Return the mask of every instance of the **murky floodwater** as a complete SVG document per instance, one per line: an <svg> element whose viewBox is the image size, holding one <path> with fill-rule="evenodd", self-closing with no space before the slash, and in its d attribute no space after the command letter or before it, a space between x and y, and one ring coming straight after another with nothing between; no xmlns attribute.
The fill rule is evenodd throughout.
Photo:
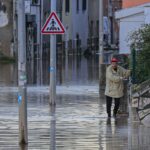
<svg viewBox="0 0 150 150"><path fill-rule="evenodd" d="M149 150L150 138L150 129L134 121L127 117L122 117L115 119L108 120L106 115L105 100L103 99L99 99L98 88L98 58L95 56L88 59L80 56L77 57L69 56L67 60L63 57L57 57L57 102L56 108L51 108L48 103L49 99L49 62L45 60L42 62L38 60L28 63L28 135L29 141L28 146L24 147L19 147L18 142L18 113L17 90L17 68L13 65L0 65L0 150L77 150Z"/></svg>
<svg viewBox="0 0 150 150"><path fill-rule="evenodd" d="M68 85L66 84L73 85L89 85L93 84L98 83L98 56L94 56L87 58L86 58L83 56L78 55L76 56L71 56L73 55L66 57L61 56L57 56L57 85ZM49 85L49 63L48 59L44 59L43 61L38 60L34 61L28 61L27 63L28 81L28 85L34 85L38 84L45 85Z"/></svg>

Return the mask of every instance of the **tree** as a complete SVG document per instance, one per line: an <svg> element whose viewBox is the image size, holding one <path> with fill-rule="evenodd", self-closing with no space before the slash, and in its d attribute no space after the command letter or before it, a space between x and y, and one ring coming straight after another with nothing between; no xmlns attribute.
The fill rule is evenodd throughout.
<svg viewBox="0 0 150 150"><path fill-rule="evenodd" d="M146 24L139 29L131 33L129 37L130 45L131 49L136 51L136 63L135 72L136 80L139 84L140 83L150 78L150 25Z"/></svg>

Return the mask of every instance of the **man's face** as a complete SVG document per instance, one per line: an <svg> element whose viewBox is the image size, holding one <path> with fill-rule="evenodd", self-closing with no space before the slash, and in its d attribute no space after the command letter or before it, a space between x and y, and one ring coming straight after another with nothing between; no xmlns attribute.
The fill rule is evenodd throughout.
<svg viewBox="0 0 150 150"><path fill-rule="evenodd" d="M115 69L117 68L117 62L112 62L111 64L114 70Z"/></svg>

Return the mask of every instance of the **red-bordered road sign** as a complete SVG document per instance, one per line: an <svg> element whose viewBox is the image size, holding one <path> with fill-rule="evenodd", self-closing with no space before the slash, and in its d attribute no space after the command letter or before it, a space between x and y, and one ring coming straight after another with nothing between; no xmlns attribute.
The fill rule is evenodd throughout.
<svg viewBox="0 0 150 150"><path fill-rule="evenodd" d="M64 34L65 32L64 26L63 25L57 16L58 15L54 12L52 12L46 21L43 27L42 28L41 33L44 34Z"/></svg>

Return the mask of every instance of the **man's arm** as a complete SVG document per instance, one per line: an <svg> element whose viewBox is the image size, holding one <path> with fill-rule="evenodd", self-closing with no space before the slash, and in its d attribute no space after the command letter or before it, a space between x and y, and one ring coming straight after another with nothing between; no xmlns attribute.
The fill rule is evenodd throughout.
<svg viewBox="0 0 150 150"><path fill-rule="evenodd" d="M128 70L123 68L123 78L128 78L130 76L131 72L131 70Z"/></svg>

